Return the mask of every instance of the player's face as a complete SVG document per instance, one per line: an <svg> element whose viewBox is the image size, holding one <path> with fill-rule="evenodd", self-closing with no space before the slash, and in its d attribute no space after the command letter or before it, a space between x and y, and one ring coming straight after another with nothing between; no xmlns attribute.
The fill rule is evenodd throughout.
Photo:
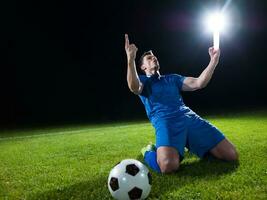
<svg viewBox="0 0 267 200"><path fill-rule="evenodd" d="M146 72L154 74L154 73L160 69L159 63L157 57L152 54L148 54L150 55L146 55L143 59L143 62L142 69Z"/></svg>

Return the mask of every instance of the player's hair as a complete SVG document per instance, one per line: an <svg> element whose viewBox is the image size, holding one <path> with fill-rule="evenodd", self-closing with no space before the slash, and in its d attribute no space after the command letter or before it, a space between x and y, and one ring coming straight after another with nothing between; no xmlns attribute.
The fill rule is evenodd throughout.
<svg viewBox="0 0 267 200"><path fill-rule="evenodd" d="M143 63L143 60L146 55L153 55L153 54L152 50L150 50L145 52L144 52L142 56L140 57L138 66L139 66L140 69ZM143 71L143 70L142 69L142 71Z"/></svg>

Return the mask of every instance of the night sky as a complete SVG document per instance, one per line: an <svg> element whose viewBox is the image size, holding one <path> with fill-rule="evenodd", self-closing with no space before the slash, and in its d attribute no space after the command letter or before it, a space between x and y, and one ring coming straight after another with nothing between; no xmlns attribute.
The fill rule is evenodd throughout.
<svg viewBox="0 0 267 200"><path fill-rule="evenodd" d="M62 2L52 1L26 1L9 2L2 6L1 17L1 47L3 51L1 62L1 94L0 117L2 126L15 126L20 124L39 123L60 123L110 121L141 119L146 119L146 114L140 100L128 90L126 78L126 56L124 48L124 34L129 33L130 42L135 43L138 48L137 59L145 51L152 49L159 60L162 74L177 73L186 76L198 76L209 63L208 47L212 46L212 35L206 33L201 20L204 12L216 7L222 7L226 1L172 0L157 1L153 0L141 1L66 1ZM205 89L194 92L183 93L185 103L194 110L199 112L238 108L267 107L267 27L267 3L260 1L237 0L232 2L226 11L230 14L231 22L230 29L221 36L221 55L219 64L210 83Z"/></svg>

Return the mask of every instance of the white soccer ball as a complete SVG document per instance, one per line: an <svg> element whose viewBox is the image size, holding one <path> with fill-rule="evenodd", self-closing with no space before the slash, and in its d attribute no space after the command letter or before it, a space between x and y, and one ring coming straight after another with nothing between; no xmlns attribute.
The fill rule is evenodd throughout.
<svg viewBox="0 0 267 200"><path fill-rule="evenodd" d="M147 198L150 192L152 179L151 175L147 167L139 161L138 160L130 159L125 159L127 160L123 160L114 167L110 172L108 179L108 187L111 194L115 199L120 200L143 199Z"/></svg>

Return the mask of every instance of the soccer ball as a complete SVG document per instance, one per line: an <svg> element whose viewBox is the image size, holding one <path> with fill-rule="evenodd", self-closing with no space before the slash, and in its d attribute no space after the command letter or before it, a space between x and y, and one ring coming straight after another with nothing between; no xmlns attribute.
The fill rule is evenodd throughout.
<svg viewBox="0 0 267 200"><path fill-rule="evenodd" d="M152 179L151 175L147 167L139 161L138 160L130 159L125 159L127 160L123 160L114 167L110 172L108 179L108 187L111 194L114 198L120 200L139 199L143 199L147 198L150 192Z"/></svg>

